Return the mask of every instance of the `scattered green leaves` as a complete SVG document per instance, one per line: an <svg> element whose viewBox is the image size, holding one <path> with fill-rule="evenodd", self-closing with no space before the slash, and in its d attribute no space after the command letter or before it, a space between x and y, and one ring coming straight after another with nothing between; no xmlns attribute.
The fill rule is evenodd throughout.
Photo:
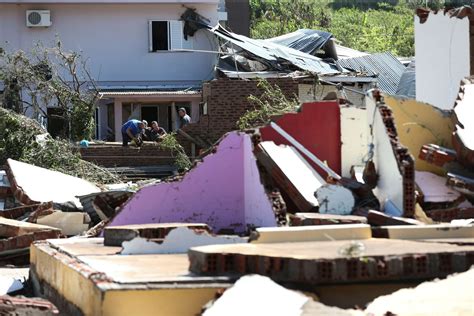
<svg viewBox="0 0 474 316"><path fill-rule="evenodd" d="M188 170L192 164L189 158L186 154L183 147L179 143L176 138L176 133L173 132L165 135L159 143L160 148L163 150L170 150L171 154L175 156L175 164L177 168L181 171Z"/></svg>
<svg viewBox="0 0 474 316"><path fill-rule="evenodd" d="M276 115L280 115L289 112L296 111L299 106L297 98L288 99L277 85L272 85L266 80L262 79L258 79L258 83L257 85L263 92L259 97L252 95L247 99L254 104L254 110L248 111L242 116L241 116L237 122L238 128L242 130L263 125L269 123L272 117Z"/></svg>
<svg viewBox="0 0 474 316"><path fill-rule="evenodd" d="M103 168L99 167L92 163L82 160L76 148L69 142L65 140L52 139L48 134L44 142L36 142L36 136L46 133L36 121L6 109L0 108L0 165L5 164L8 158L17 160L37 166L57 171L73 176L85 179L98 184L116 183L120 181L119 177Z"/></svg>

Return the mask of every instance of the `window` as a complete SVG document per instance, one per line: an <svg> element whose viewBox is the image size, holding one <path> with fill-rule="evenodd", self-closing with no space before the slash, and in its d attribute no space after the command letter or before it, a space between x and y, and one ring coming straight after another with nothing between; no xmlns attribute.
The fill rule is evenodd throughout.
<svg viewBox="0 0 474 316"><path fill-rule="evenodd" d="M180 50L193 49L193 38L189 37L185 41L183 34L183 21L170 20L172 21L149 21L149 48L150 52Z"/></svg>

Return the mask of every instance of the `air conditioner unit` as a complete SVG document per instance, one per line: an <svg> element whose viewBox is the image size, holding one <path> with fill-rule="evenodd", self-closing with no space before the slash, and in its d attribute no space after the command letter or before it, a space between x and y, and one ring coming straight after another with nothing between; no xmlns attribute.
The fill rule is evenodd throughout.
<svg viewBox="0 0 474 316"><path fill-rule="evenodd" d="M26 13L26 26L29 27L47 27L51 26L50 11L51 10L27 10Z"/></svg>

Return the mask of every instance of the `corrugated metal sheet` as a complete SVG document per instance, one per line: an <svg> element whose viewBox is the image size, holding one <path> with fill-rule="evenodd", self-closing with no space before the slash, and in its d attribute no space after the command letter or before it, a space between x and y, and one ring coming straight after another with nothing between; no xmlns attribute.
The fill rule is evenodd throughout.
<svg viewBox="0 0 474 316"><path fill-rule="evenodd" d="M405 70L405 66L395 57L391 53L387 52L385 53L379 53L366 56L357 57L353 58L341 59L337 61L337 64L342 67L366 74L370 76L378 76L378 85L381 90L389 94L396 94L396 93L401 77Z"/></svg>
<svg viewBox="0 0 474 316"><path fill-rule="evenodd" d="M105 97L108 96L143 96L166 95L187 95L185 96L194 95L200 95L202 91L192 91L194 90L186 91L162 91L152 90L148 91L120 90L113 90L109 91L103 91L99 92L100 95Z"/></svg>
<svg viewBox="0 0 474 316"><path fill-rule="evenodd" d="M305 70L317 74L337 74L342 72L336 66L328 63L317 57L311 55L279 44L273 43L269 41L252 39L247 37L230 32L218 25L209 30L214 34L224 40L230 42L235 45L257 57L256 60L262 60L267 64L271 65L272 70L276 71L289 69L288 64L290 64L302 70Z"/></svg>
<svg viewBox="0 0 474 316"><path fill-rule="evenodd" d="M332 34L324 31L307 29L300 29L300 30L280 36L272 38L265 40L267 41L285 46L308 54L315 55L316 51L325 45L328 40L332 38Z"/></svg>

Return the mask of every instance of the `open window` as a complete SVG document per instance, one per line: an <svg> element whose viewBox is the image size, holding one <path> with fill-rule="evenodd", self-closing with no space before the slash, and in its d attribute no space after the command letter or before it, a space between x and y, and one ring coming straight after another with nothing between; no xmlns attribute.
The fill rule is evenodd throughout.
<svg viewBox="0 0 474 316"><path fill-rule="evenodd" d="M151 20L149 23L149 51L152 52L165 51L182 50L186 50L193 49L193 38L189 36L187 40L184 39L183 30L183 22L175 20L168 21L164 21Z"/></svg>

